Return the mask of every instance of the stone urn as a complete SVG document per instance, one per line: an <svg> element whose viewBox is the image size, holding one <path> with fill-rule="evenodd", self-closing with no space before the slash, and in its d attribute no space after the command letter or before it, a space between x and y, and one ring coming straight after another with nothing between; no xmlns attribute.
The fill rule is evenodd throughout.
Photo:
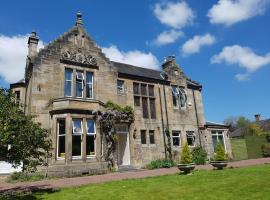
<svg viewBox="0 0 270 200"><path fill-rule="evenodd" d="M185 173L183 174L188 174L193 170L195 169L195 164L193 163L189 163L187 164L177 164L178 169L183 172Z"/></svg>
<svg viewBox="0 0 270 200"><path fill-rule="evenodd" d="M215 168L219 170L221 170L227 166L228 165L228 161L211 161L210 164Z"/></svg>

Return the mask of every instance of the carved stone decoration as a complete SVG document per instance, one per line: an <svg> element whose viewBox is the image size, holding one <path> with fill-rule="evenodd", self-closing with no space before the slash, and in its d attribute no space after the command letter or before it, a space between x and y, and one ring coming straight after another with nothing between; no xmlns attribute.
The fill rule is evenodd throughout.
<svg viewBox="0 0 270 200"><path fill-rule="evenodd" d="M75 50L70 50L66 49L61 52L61 60L62 62L66 62L81 65L86 65L97 66L97 62L95 58L91 55L86 52L83 52L82 49L79 48Z"/></svg>

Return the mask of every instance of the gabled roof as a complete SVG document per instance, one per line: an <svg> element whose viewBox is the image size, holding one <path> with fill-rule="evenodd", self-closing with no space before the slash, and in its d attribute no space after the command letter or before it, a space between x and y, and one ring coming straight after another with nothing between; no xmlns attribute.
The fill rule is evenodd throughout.
<svg viewBox="0 0 270 200"><path fill-rule="evenodd" d="M10 87L11 89L17 87L24 87L25 85L25 79L22 79L17 82L10 84Z"/></svg>

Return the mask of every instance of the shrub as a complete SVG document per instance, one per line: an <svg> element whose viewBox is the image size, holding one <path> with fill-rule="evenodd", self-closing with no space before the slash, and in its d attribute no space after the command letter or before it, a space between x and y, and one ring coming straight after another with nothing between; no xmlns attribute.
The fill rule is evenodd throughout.
<svg viewBox="0 0 270 200"><path fill-rule="evenodd" d="M180 162L182 164L187 164L192 163L192 155L190 151L189 147L187 143L186 142L182 149L181 157Z"/></svg>
<svg viewBox="0 0 270 200"><path fill-rule="evenodd" d="M206 164L207 154L207 153L203 147L201 146L196 146L193 150L192 152L193 162L198 165L202 165Z"/></svg>
<svg viewBox="0 0 270 200"><path fill-rule="evenodd" d="M265 143L267 144L264 144L261 146L262 154L263 157L270 157L270 143Z"/></svg>
<svg viewBox="0 0 270 200"><path fill-rule="evenodd" d="M170 160L162 159L157 159L159 160L155 160L151 161L151 163L147 165L146 166L147 169L151 169L164 168L170 168L176 165L174 161Z"/></svg>
<svg viewBox="0 0 270 200"><path fill-rule="evenodd" d="M228 157L226 153L225 154L225 150L221 142L219 140L216 146L215 153L215 154L213 158L214 161L227 161L228 159Z"/></svg>
<svg viewBox="0 0 270 200"><path fill-rule="evenodd" d="M7 181L12 183L13 182L21 182L32 181L36 181L44 179L44 175L40 174L32 174L25 172L15 172L13 173L9 176Z"/></svg>
<svg viewBox="0 0 270 200"><path fill-rule="evenodd" d="M267 133L266 136L267 143L268 141L270 144L270 133Z"/></svg>

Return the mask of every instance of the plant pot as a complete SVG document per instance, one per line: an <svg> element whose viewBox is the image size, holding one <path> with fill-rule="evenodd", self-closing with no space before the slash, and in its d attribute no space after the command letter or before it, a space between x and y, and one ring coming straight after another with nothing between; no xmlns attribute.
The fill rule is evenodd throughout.
<svg viewBox="0 0 270 200"><path fill-rule="evenodd" d="M228 161L211 161L210 163L213 167L219 169L217 170L221 170L228 165Z"/></svg>
<svg viewBox="0 0 270 200"><path fill-rule="evenodd" d="M195 165L194 163L190 163L188 164L177 164L178 169L186 174L190 173L193 169L194 171Z"/></svg>

